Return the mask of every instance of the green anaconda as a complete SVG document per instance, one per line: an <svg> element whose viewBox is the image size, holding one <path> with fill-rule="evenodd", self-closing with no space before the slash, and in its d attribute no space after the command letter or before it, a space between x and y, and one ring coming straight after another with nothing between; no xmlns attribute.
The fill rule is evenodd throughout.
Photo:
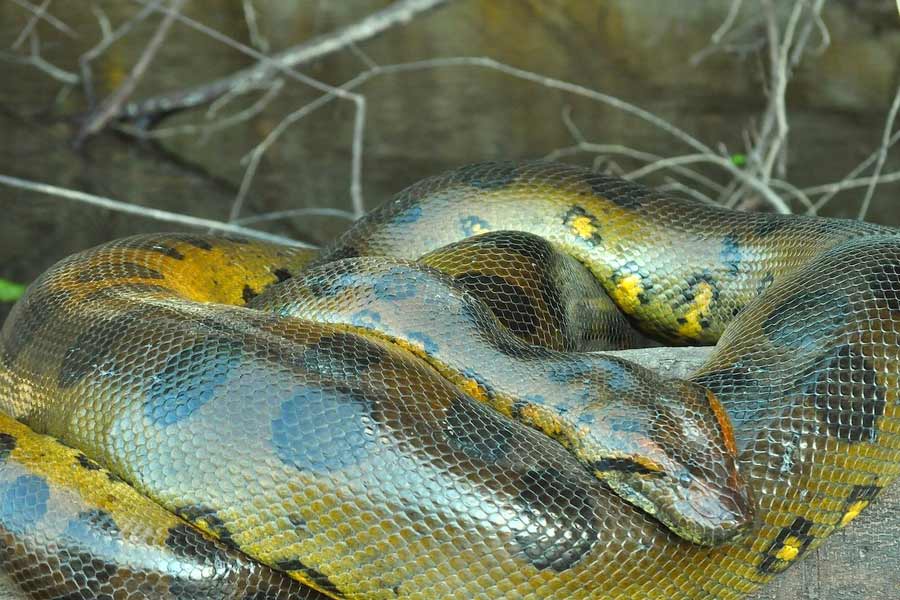
<svg viewBox="0 0 900 600"><path fill-rule="evenodd" d="M115 241L64 259L39 278L13 309L0 334L0 523L0 566L30 598L285 600L295 598L737 598L765 583L855 518L900 471L900 237L895 229L855 221L737 212L665 195L631 182L557 163L474 164L415 184L355 224L319 253L222 235L149 234ZM664 343L717 345L708 361L686 381L667 378L598 351Z"/></svg>

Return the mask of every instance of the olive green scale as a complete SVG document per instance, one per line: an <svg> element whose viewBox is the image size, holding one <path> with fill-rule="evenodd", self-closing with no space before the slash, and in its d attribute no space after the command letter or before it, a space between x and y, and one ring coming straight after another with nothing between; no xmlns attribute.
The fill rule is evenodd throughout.
<svg viewBox="0 0 900 600"><path fill-rule="evenodd" d="M737 598L767 582L853 520L897 474L900 458L897 397L900 318L900 241L895 230L853 221L733 212L663 195L633 183L562 165L538 162L477 164L420 182L361 220L320 254L229 237L165 234L122 239L65 259L41 276L14 308L0 335L0 409L12 419L0 419L0 530L4 570L29 598L89 597L134 598ZM686 381L672 381L593 351L662 342L717 344L711 359Z"/></svg>

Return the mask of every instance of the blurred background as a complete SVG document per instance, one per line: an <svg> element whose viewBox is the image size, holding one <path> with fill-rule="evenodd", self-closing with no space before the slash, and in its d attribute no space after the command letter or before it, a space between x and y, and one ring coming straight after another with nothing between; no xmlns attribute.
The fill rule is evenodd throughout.
<svg viewBox="0 0 900 600"><path fill-rule="evenodd" d="M791 210L899 224L900 152L889 152L900 71L900 22L894 0L733 1L601 0L315 0L93 1L2 0L0 16L0 175L87 193L120 202L252 227L316 245L331 239L356 217L416 180L472 161L547 157L594 166L682 193L751 210ZM0 279L25 284L60 257L110 239L140 232L186 229L185 225L90 205L55 193L37 193L5 179L0 190ZM228 77L219 90L184 110L163 110L164 103ZM260 57L300 54L260 73ZM9 307L0 303L0 320Z"/></svg>
<svg viewBox="0 0 900 600"><path fill-rule="evenodd" d="M893 147L900 136L900 18L895 0L399 0L0 0L0 305L0 322L23 286L63 256L114 238L141 232L194 229L185 217L201 218L203 227L246 227L317 246L330 240L360 215L418 179L474 161L547 157L592 166L698 199L749 210L818 214L900 225L900 152ZM819 562L785 583L778 597L814 598L829 575L818 566L864 559L864 550L877 548L880 563L900 560L896 535L872 540L874 527L852 544L848 560L836 541ZM875 580L853 576L836 581L851 598Z"/></svg>

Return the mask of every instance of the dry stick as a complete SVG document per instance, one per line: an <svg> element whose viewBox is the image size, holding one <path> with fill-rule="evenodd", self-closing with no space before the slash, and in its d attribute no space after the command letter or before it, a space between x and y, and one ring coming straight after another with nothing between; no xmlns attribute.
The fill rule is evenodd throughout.
<svg viewBox="0 0 900 600"><path fill-rule="evenodd" d="M17 5L27 10L56 29L72 38L78 38L79 36L76 32L63 22L51 14L46 12L23 0L11 0Z"/></svg>
<svg viewBox="0 0 900 600"><path fill-rule="evenodd" d="M212 229L228 233L232 233L276 243L300 247L315 248L312 245L296 241L285 237L214 220L195 217L152 208L144 207L61 187L0 174L0 184L18 189L22 189L91 205L110 210L165 222L175 223L183 226Z"/></svg>
<svg viewBox="0 0 900 600"><path fill-rule="evenodd" d="M354 212L361 216L365 211L361 183L362 161L362 147L366 113L365 99L359 95L328 85L295 70L281 65L250 47L235 41L224 34L205 25L168 9L159 9L174 15L177 20L189 27L198 31L262 62L271 65L274 70L282 73L287 77L301 82L325 92L329 99L336 98L352 101L356 106L351 157L351 184L350 189ZM246 192L242 183L242 188L232 206L229 221L235 221L240 213ZM252 80L245 80L237 85L249 85L256 82ZM135 0L139 4L148 5L144 0Z"/></svg>
<svg viewBox="0 0 900 600"><path fill-rule="evenodd" d="M808 194L823 194L813 205L811 210L807 214L814 214L828 203L838 193L843 190L868 185L869 179L861 180L853 179L858 175L875 162L880 154L880 150L876 150L847 174L842 180L827 184L805 188L803 191ZM889 149L900 140L900 131L896 131L890 138L887 147ZM843 188L841 184L847 181L864 181L867 182L860 185L851 185Z"/></svg>
<svg viewBox="0 0 900 600"><path fill-rule="evenodd" d="M893 131L893 125L897 114L900 109L900 85L898 87L888 114L882 136L882 142L878 151L876 163L872 176L872 180L868 186L857 218L860 220L864 219L867 214L877 183L877 179L881 172L887 157Z"/></svg>
<svg viewBox="0 0 900 600"><path fill-rule="evenodd" d="M873 184L878 185L888 183L900 182L900 170L887 173L883 173L877 176L871 176L859 178L846 178L836 182L806 188L802 191L813 195L822 193L833 194L838 192L856 188L867 187Z"/></svg>
<svg viewBox="0 0 900 600"><path fill-rule="evenodd" d="M26 57L11 53L4 52L0 53L0 58L12 62L30 65L35 68L67 86L75 85L79 79L77 75L67 71L48 62L41 56L40 49L40 40L36 33L33 29L29 34L30 46L30 55Z"/></svg>
<svg viewBox="0 0 900 600"><path fill-rule="evenodd" d="M95 102L92 81L93 77L89 64L102 54L110 46L132 30L135 26L144 20L155 11L161 0L157 0L154 4L143 8L113 31L111 32L107 16L95 5L93 11L99 22L102 34L101 41L79 57L82 83L89 107L93 108Z"/></svg>
<svg viewBox="0 0 900 600"><path fill-rule="evenodd" d="M450 0L401 0L380 11L374 13L358 22L331 33L319 36L275 55L268 60L224 78L196 87L154 97L125 106L119 116L131 119L158 117L163 114L207 104L241 82L249 80L253 81L269 79L278 71L293 68L345 48L351 44L369 39L395 26L406 23L419 14L444 4Z"/></svg>
<svg viewBox="0 0 900 600"><path fill-rule="evenodd" d="M45 0L42 5L38 7L15 40L11 46L11 49L17 50L28 37L36 25L46 12L53 0Z"/></svg>
<svg viewBox="0 0 900 600"><path fill-rule="evenodd" d="M167 13L161 21L159 26L129 75L112 95L107 98L97 109L89 114L75 138L74 142L77 147L89 136L93 135L101 130L111 121L115 119L121 108L133 92L160 48L175 20L174 13L178 13L184 5L186 0L172 0L172 13Z"/></svg>

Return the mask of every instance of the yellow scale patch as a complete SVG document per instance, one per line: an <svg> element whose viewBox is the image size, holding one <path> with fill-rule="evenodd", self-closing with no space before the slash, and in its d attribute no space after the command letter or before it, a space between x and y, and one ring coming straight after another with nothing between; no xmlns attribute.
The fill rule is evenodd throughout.
<svg viewBox="0 0 900 600"><path fill-rule="evenodd" d="M797 558L803 545L803 541L794 536L789 536L784 540L783 547L775 554L776 558L785 561L791 561Z"/></svg>
<svg viewBox="0 0 900 600"><path fill-rule="evenodd" d="M640 300L639 296L644 290L641 281L641 277L636 274L631 274L619 280L613 291L613 298L615 302L624 313L634 315L640 305Z"/></svg>
<svg viewBox="0 0 900 600"><path fill-rule="evenodd" d="M683 337L690 339L695 339L699 337L702 332L703 328L700 321L708 314L714 294L712 286L707 282L702 282L698 285L698 289L693 302L688 310L684 315L685 322L681 324L678 330L678 334Z"/></svg>
<svg viewBox="0 0 900 600"><path fill-rule="evenodd" d="M571 220L570 224L577 235L582 238L587 240L591 239L599 230L593 222L591 218L585 215L580 215Z"/></svg>

